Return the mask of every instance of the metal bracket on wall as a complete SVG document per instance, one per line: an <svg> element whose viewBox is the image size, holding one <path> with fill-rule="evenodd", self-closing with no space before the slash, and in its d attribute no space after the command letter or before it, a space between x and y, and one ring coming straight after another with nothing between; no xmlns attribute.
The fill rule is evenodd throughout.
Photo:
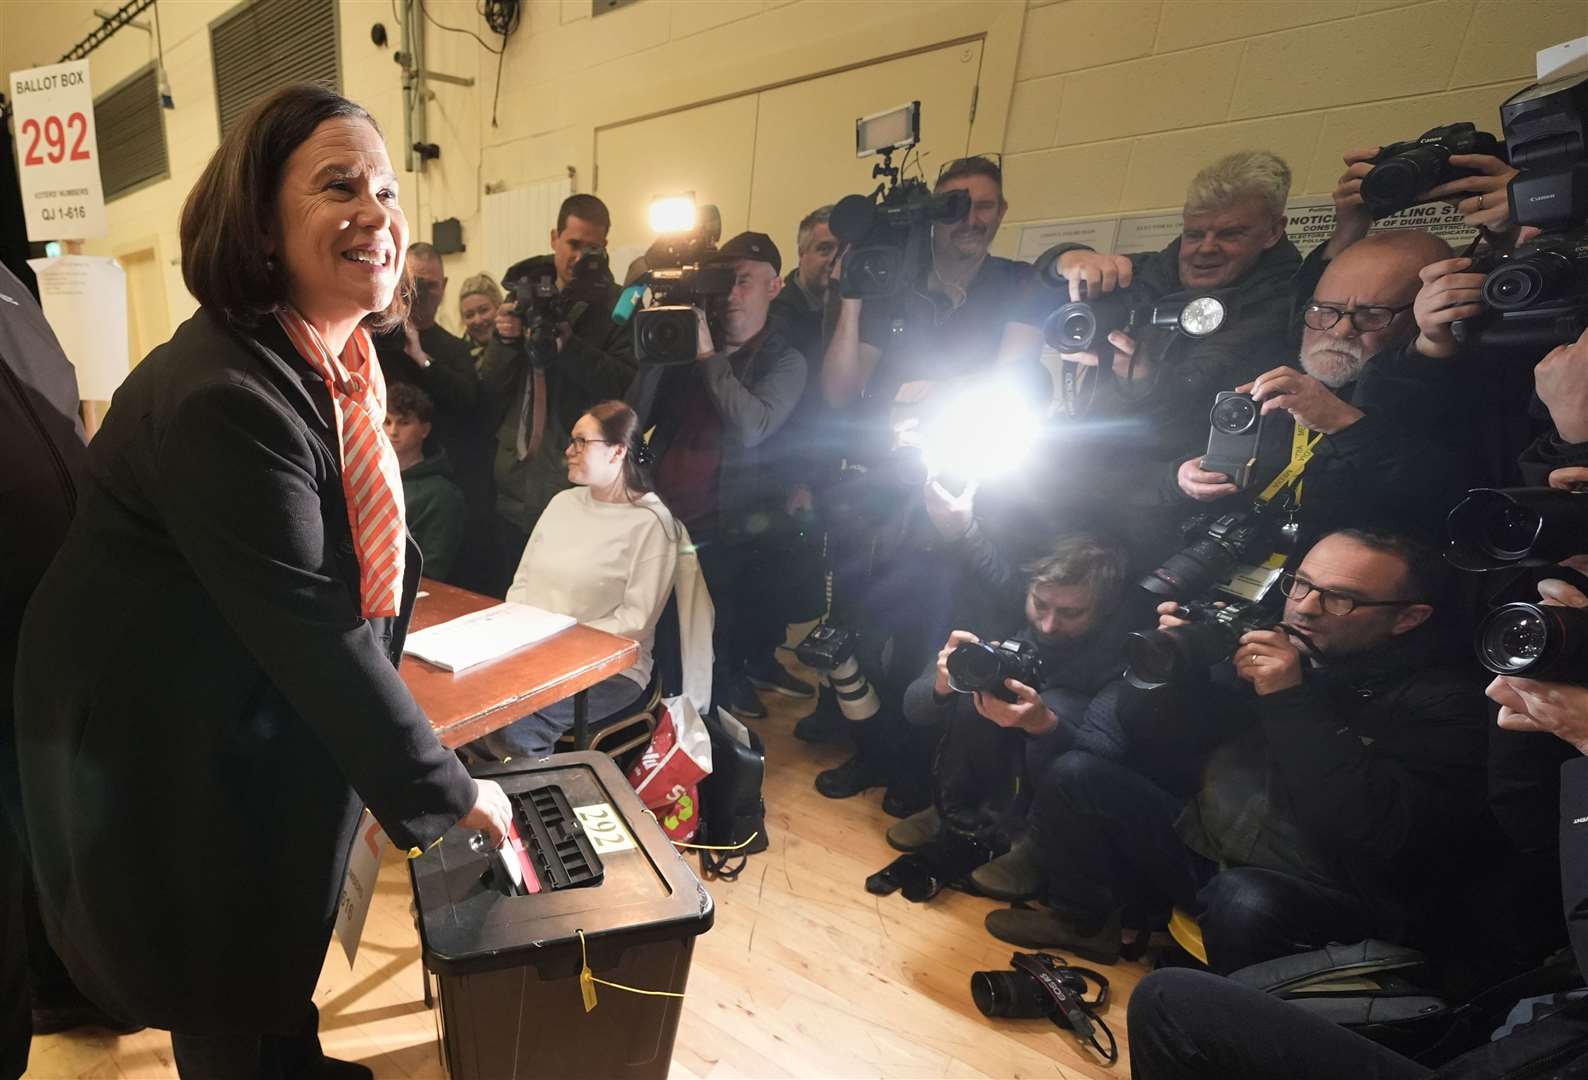
<svg viewBox="0 0 1588 1080"><path fill-rule="evenodd" d="M110 15L101 15L102 23L64 54L61 58L61 62L73 61L86 57L123 27L132 23L133 18L154 5L155 0L127 0L129 1Z"/></svg>

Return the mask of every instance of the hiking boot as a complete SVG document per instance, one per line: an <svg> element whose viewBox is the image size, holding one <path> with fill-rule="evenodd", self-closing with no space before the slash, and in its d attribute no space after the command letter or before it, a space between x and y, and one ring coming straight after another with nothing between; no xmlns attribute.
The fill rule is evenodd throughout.
<svg viewBox="0 0 1588 1080"><path fill-rule="evenodd" d="M935 806L928 807L899 821L886 831L887 842L896 850L906 853L916 852L926 847L941 835L942 825L941 819Z"/></svg>
<svg viewBox="0 0 1588 1080"><path fill-rule="evenodd" d="M836 696L830 686L823 684L817 694L817 703L813 711L799 720L792 731L795 737L805 742L822 743L843 741L849 731L849 721L844 717L839 709Z"/></svg>
<svg viewBox="0 0 1588 1080"><path fill-rule="evenodd" d="M809 699L815 696L815 688L810 684L796 677L770 656L751 664L746 671L747 679L755 688L798 699Z"/></svg>
<svg viewBox="0 0 1588 1080"><path fill-rule="evenodd" d="M1022 838L1005 854L975 869L970 876L977 889L989 897L1012 902L1032 899L1039 895L1043 879L1043 873L1037 859L1036 844L1028 838Z"/></svg>
<svg viewBox="0 0 1588 1080"><path fill-rule="evenodd" d="M891 779L891 770L884 759L868 754L863 747L842 764L817 774L815 781L815 789L827 798L836 799L849 798L870 788L885 786Z"/></svg>
<svg viewBox="0 0 1588 1080"><path fill-rule="evenodd" d="M1120 957L1122 937L1119 913L1114 911L1100 924L1087 925L1049 909L1012 908L992 911L986 916L985 925L989 932L1000 940L1022 948L1064 950L1096 963L1115 964Z"/></svg>

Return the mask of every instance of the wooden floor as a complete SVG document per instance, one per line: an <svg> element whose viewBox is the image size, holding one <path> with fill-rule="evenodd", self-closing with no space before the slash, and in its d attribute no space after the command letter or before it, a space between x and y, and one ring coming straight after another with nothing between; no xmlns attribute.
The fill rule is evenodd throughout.
<svg viewBox="0 0 1588 1080"><path fill-rule="evenodd" d="M791 737L792 725L809 704L775 697L770 719L756 724L767 745L770 851L754 858L738 882L708 885L717 905L715 927L697 943L671 1074L674 1078L773 1078L1128 1077L1124 1016L1128 994L1145 970L1124 962L1108 970L1117 997L1104 1015L1120 1041L1121 1063L1111 1069L1046 1020L989 1022L976 1012L967 989L971 971L1007 968L1011 949L987 935L981 920L996 903L948 891L926 905L868 895L862 882L894 856L882 835L892 820L880 810L880 790L836 803L819 796L810 785L813 774L845 756L838 747L811 747ZM356 966L351 972L341 948L333 942L316 994L326 1052L363 1062L382 1078L440 1078L435 1020L422 1003L418 942L409 911L411 894L402 860L393 852L384 864ZM148 1031L122 1039L81 1034L35 1039L28 1078L159 1078L176 1076L167 1033Z"/></svg>

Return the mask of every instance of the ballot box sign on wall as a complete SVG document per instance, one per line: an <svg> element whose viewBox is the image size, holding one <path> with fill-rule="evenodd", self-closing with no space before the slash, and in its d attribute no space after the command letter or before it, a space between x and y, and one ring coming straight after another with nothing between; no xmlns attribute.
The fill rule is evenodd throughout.
<svg viewBox="0 0 1588 1080"><path fill-rule="evenodd" d="M35 242L104 236L108 231L100 171L88 60L80 60L15 72L9 76L20 183L28 238Z"/></svg>

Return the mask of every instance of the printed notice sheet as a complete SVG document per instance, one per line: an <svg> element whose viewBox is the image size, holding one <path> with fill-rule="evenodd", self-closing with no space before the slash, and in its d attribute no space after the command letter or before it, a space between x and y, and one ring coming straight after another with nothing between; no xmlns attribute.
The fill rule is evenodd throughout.
<svg viewBox="0 0 1588 1080"><path fill-rule="evenodd" d="M553 613L528 605L506 602L409 634L404 647L405 652L450 671L455 672L498 658L525 646L544 640L574 625L576 620L569 616Z"/></svg>

